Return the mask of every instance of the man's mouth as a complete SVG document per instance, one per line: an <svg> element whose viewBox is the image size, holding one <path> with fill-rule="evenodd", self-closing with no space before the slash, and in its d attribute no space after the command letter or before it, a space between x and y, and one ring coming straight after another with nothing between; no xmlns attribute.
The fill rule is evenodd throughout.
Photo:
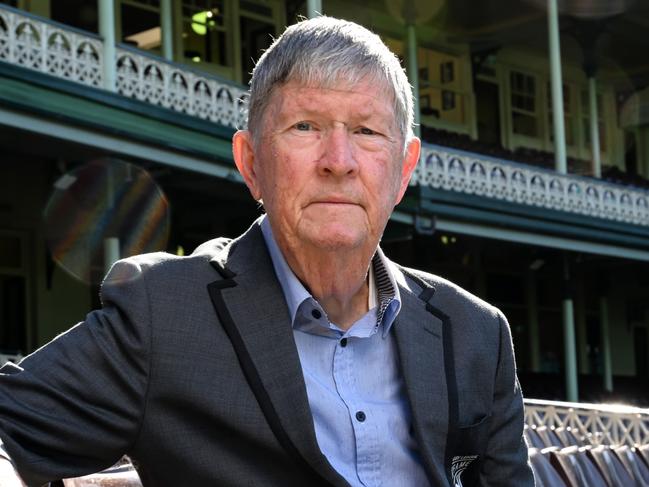
<svg viewBox="0 0 649 487"><path fill-rule="evenodd" d="M357 202L349 198L332 196L333 197L327 197L318 199L312 202L314 204L319 204L342 205L358 205Z"/></svg>

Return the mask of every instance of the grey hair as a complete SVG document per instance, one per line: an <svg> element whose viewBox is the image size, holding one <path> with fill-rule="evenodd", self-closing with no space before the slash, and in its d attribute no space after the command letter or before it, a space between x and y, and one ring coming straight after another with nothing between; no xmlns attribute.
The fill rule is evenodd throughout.
<svg viewBox="0 0 649 487"><path fill-rule="evenodd" d="M342 82L354 85L365 78L381 84L393 95L396 124L405 143L413 137L413 93L407 77L398 59L376 34L355 23L330 17L322 16L302 21L287 28L260 57L252 73L248 103L248 128L255 137L274 89L290 81L296 81L309 86L332 87Z"/></svg>

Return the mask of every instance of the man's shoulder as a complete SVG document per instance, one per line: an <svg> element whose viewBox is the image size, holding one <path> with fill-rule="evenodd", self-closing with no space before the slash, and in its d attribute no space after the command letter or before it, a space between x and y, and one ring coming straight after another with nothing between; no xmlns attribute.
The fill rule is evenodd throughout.
<svg viewBox="0 0 649 487"><path fill-rule="evenodd" d="M212 259L217 258L232 242L231 238L219 237L200 244L189 256L178 255L167 252L155 252L135 255L121 259L114 264L105 278L104 284L139 278L146 274L147 279L152 280L174 276L188 276L199 277L201 269L211 276L215 276L209 264Z"/></svg>
<svg viewBox="0 0 649 487"><path fill-rule="evenodd" d="M449 306L454 307L461 307L468 310L473 310L481 312L485 312L491 315L495 315L500 312L492 305L486 301L453 282L440 276L424 271L395 264L394 266L404 277L408 284L408 290L419 296L423 293L424 299L434 305L438 305L448 309ZM426 289L430 290L426 295L425 291Z"/></svg>
<svg viewBox="0 0 649 487"><path fill-rule="evenodd" d="M190 257L208 259L208 260L213 258L226 249L235 239L224 237L218 237L205 242L199 245L192 253Z"/></svg>

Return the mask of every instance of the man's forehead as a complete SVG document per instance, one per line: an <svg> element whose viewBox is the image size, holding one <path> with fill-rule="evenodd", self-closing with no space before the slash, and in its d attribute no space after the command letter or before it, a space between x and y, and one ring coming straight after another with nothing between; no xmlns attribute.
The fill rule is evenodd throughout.
<svg viewBox="0 0 649 487"><path fill-rule="evenodd" d="M394 115L394 94L387 86L387 84L368 79L362 79L354 82L343 80L333 83L321 83L303 82L292 80L279 87L273 94L275 108L281 112L286 110L293 111L297 110L312 111L324 111L334 108L342 111L353 106L354 112L360 116L369 116L376 114ZM341 97L347 98L347 105L339 105ZM331 105L326 103L330 97Z"/></svg>

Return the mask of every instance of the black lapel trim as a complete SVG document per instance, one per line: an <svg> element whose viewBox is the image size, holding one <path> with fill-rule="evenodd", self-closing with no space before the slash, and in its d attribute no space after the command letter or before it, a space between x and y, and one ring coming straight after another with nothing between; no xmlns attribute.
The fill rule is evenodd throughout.
<svg viewBox="0 0 649 487"><path fill-rule="evenodd" d="M455 370L454 351L450 317L437 308L430 304L430 300L435 293L435 288L407 269L399 266L400 270L415 282L422 290L418 298L424 301L426 310L441 321L443 325L442 330L443 349L447 389L448 411L448 428L447 439L445 449L445 469L450 485L454 485L451 478L452 454L458 442L459 409L458 388Z"/></svg>
<svg viewBox="0 0 649 487"><path fill-rule="evenodd" d="M226 288L237 287L235 279L236 274L216 261L211 261L212 266L217 270L223 279L208 284L208 291L220 321L234 348L247 381L260 406L265 417L276 438L287 453L291 457L298 468L307 474L310 479L311 485L322 486L331 486L321 476L318 472L309 465L292 442L282 426L278 415L262 382L241 336L223 298L221 291Z"/></svg>

